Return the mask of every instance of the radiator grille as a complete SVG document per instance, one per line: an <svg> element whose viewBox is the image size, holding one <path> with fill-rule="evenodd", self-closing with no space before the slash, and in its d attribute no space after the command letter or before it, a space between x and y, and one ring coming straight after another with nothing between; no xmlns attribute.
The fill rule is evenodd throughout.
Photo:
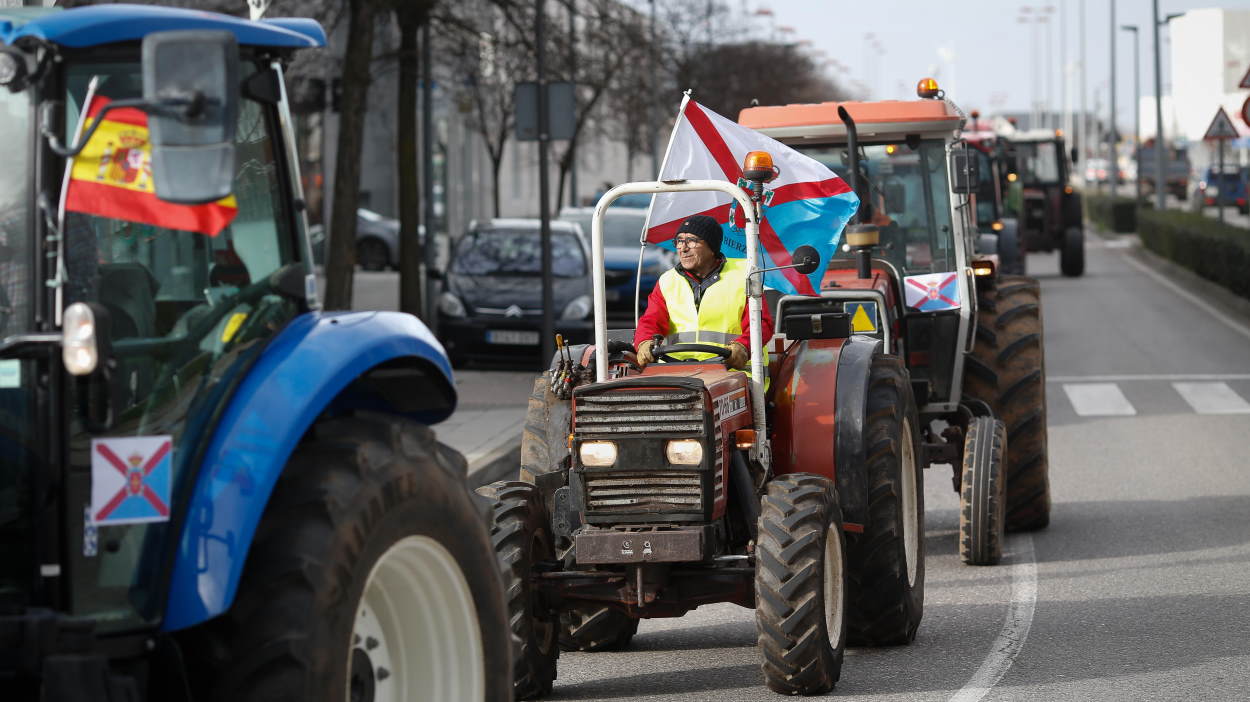
<svg viewBox="0 0 1250 702"><path fill-rule="evenodd" d="M623 391L578 397L575 422L575 432L579 438L609 437L621 434L631 433L691 435L701 433L704 428L704 410L701 393L683 390L668 391L650 389L641 391Z"/></svg>
<svg viewBox="0 0 1250 702"><path fill-rule="evenodd" d="M703 507L702 473L696 471L659 470L655 471L632 471L585 475L586 506L588 512L598 515L633 514L644 512L667 513L671 512L702 513Z"/></svg>

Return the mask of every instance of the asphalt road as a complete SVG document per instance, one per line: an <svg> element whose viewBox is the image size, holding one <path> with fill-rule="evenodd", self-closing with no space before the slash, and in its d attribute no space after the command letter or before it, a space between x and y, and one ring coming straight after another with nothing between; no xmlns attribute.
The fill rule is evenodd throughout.
<svg viewBox="0 0 1250 702"><path fill-rule="evenodd" d="M1051 477L1054 502L1051 527L1041 532L1008 537L1006 564L980 568L961 565L956 551L957 503L947 468L930 468L926 482L927 581L924 618L915 642L908 647L849 650L834 697L871 700L1250 700L1250 461L1246 457L1250 423L1250 320L1207 309L1172 289L1128 255L1120 243L1091 237L1087 276L1075 280L1059 277L1055 256L1031 256L1030 271L1042 280L1045 311ZM755 701L774 697L762 686L752 611L718 604L672 620L644 620L628 652L562 655L552 700Z"/></svg>

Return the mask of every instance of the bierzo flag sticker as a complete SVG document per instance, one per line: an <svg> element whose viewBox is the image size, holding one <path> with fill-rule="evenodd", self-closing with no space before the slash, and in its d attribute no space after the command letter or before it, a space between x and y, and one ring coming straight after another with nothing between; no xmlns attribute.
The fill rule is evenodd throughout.
<svg viewBox="0 0 1250 702"><path fill-rule="evenodd" d="M102 123L81 153L73 159L65 201L66 210L92 215L215 236L237 216L237 204L233 194L210 204L184 205L163 201L156 196L152 179L147 115L137 108L118 108L105 114ZM94 122L109 99L94 95L86 112L87 123Z"/></svg>
<svg viewBox="0 0 1250 702"><path fill-rule="evenodd" d="M961 307L958 288L958 274L953 272L909 276L905 277L905 300L907 306L924 312L954 309Z"/></svg>
<svg viewBox="0 0 1250 702"><path fill-rule="evenodd" d="M172 437L166 436L96 439L92 440L91 455L92 478L90 515L96 525L109 525L168 521L170 517L170 504L172 463Z"/></svg>

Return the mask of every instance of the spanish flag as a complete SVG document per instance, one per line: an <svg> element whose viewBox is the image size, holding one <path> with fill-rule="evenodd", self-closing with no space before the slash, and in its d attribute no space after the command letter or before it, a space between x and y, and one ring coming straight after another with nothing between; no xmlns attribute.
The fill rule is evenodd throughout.
<svg viewBox="0 0 1250 702"><path fill-rule="evenodd" d="M92 215L215 236L233 220L237 213L237 203L233 195L211 203L196 205L184 205L162 201L155 194L151 171L151 151L146 113L136 108L119 108L109 112L82 152L73 159L66 195L65 210ZM86 127L94 122L109 99L95 95L88 104Z"/></svg>

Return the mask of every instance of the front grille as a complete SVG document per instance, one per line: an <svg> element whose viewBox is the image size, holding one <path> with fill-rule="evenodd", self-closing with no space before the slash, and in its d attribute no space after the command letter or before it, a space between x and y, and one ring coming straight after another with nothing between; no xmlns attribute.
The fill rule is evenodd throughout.
<svg viewBox="0 0 1250 702"><path fill-rule="evenodd" d="M669 513L703 513L703 474L698 471L667 470L629 471L606 473L588 473L584 475L586 507L588 512L598 515L633 514L644 512Z"/></svg>
<svg viewBox="0 0 1250 702"><path fill-rule="evenodd" d="M689 436L701 434L704 429L704 407L701 393L685 390L646 389L642 390L624 390L592 395L579 395L576 405L575 432L579 438L586 439L636 433Z"/></svg>

